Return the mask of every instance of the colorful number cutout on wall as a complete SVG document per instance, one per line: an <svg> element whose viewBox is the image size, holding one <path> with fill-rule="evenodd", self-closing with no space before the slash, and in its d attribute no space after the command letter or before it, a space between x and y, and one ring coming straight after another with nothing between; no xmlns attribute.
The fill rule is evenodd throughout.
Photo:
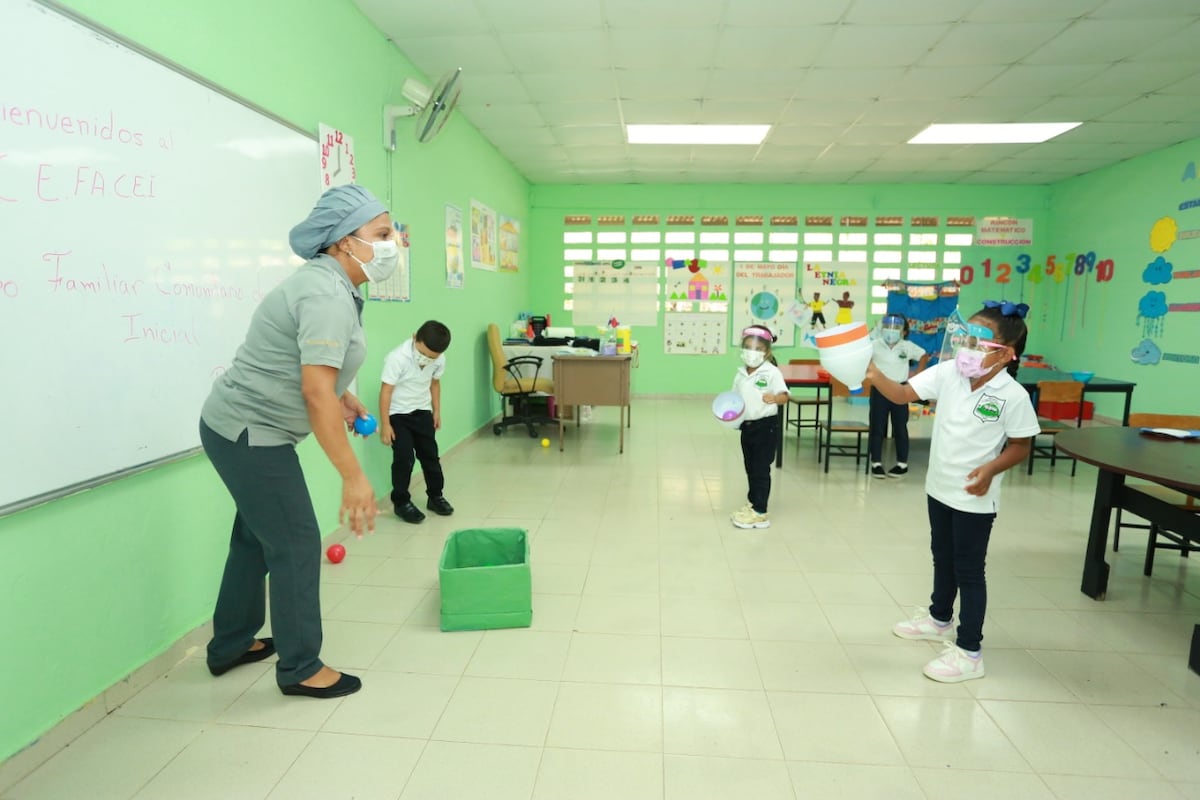
<svg viewBox="0 0 1200 800"><path fill-rule="evenodd" d="M1089 251L1082 253L1069 253L1060 261L1057 255L1047 255L1044 265L1034 264L1030 255L1026 253L1019 254L1015 260L1015 267L1007 263L993 264L990 258L981 262L982 278L992 279L999 284L1011 283L1013 271L1033 284L1039 284L1048 275L1057 283L1064 283L1070 276L1081 277L1094 274L1096 281L1101 283L1111 281L1116 267L1112 259L1099 260L1095 251ZM959 285L971 285L979 275L975 267L964 264L960 269Z"/></svg>

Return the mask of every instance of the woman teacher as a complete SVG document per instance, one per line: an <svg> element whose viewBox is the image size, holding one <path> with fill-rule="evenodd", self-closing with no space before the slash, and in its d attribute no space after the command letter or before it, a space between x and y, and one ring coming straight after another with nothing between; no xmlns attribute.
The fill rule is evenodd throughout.
<svg viewBox="0 0 1200 800"><path fill-rule="evenodd" d="M291 248L306 262L262 299L230 369L216 380L201 413L200 432L202 446L236 504L230 545L213 619L213 637L207 648L207 664L214 676L278 653L277 682L283 694L327 698L349 695L362 687L359 678L327 668L320 659L322 633L319 588L321 535L295 447L311 432L343 480L339 522L348 521L356 536L373 529L377 510L375 495L346 437L356 418L368 416L365 406L347 389L366 357L358 285L386 279L397 267L399 250L388 211L369 191L351 184L326 190L306 219L290 231ZM265 620L265 580L268 572L273 638L255 639Z"/></svg>

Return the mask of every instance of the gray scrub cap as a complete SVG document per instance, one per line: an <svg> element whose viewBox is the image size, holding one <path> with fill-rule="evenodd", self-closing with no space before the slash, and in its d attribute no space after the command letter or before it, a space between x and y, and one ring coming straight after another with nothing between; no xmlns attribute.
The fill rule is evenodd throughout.
<svg viewBox="0 0 1200 800"><path fill-rule="evenodd" d="M289 240L292 250L303 259L311 259L327 247L359 228L364 224L387 211L383 204L369 191L357 185L342 185L326 190L321 196L307 218L291 230Z"/></svg>

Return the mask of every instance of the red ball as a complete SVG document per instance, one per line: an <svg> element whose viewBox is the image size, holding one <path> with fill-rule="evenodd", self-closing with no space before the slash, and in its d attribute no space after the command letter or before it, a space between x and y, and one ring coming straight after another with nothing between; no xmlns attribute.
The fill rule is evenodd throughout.
<svg viewBox="0 0 1200 800"><path fill-rule="evenodd" d="M326 554L329 561L335 564L340 563L344 558L346 554L346 550L344 546L340 544L333 544L327 549Z"/></svg>

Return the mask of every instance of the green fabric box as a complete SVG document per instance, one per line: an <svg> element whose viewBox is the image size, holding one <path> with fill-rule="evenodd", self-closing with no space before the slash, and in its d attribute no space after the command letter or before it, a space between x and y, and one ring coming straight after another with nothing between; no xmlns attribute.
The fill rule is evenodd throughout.
<svg viewBox="0 0 1200 800"><path fill-rule="evenodd" d="M532 620L531 579L527 530L515 528L487 528L457 530L446 540L439 564L441 604L441 630L449 631L528 627Z"/></svg>

